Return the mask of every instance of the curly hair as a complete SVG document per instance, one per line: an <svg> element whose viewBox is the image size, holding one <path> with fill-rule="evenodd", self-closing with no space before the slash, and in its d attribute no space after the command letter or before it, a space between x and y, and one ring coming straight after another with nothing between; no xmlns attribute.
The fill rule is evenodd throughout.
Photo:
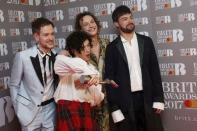
<svg viewBox="0 0 197 131"><path fill-rule="evenodd" d="M74 51L76 51L80 53L84 48L84 43L87 39L88 40L91 47L92 47L91 39L90 34L89 36L86 32L82 31L76 31L72 32L67 38L66 41L66 50L68 50L70 54L70 55L74 57L75 55L74 56Z"/></svg>
<svg viewBox="0 0 197 131"><path fill-rule="evenodd" d="M81 31L81 27L80 22L84 16L91 16L94 20L98 28L98 32L99 32L101 27L100 22L97 18L98 17L94 16L91 12L86 12L88 11L80 13L76 16L75 25L75 30L79 31L80 29Z"/></svg>

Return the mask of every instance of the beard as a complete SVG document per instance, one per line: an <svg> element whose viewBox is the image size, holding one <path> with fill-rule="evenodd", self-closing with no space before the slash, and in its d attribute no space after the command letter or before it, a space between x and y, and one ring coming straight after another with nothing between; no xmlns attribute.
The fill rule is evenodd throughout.
<svg viewBox="0 0 197 131"><path fill-rule="evenodd" d="M125 33L130 33L134 32L135 28L135 26L132 22L131 24L129 24L125 27L127 28L124 28L120 26L120 30ZM131 26L131 27L130 28L130 26Z"/></svg>

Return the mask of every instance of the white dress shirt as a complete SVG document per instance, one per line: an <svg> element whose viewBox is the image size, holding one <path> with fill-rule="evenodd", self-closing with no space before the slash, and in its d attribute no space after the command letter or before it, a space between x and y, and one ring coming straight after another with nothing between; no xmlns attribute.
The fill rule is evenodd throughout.
<svg viewBox="0 0 197 131"><path fill-rule="evenodd" d="M87 89L79 89L75 88L75 86L74 81L78 79L83 75L99 75L99 73L96 69L92 64L89 64L80 58L75 57L75 58L68 57L63 55L59 55L56 57L56 61L54 65L54 69L57 75L58 74L60 77L60 81L56 90L54 96L55 101L58 102L58 100L66 100L83 102L87 102L91 104L92 106L100 104L100 102L104 99L104 95L101 90L101 85L96 85L98 86L93 85Z"/></svg>
<svg viewBox="0 0 197 131"><path fill-rule="evenodd" d="M51 56L51 53L46 53L48 54L41 52L38 48L38 56L40 64L42 75L44 86L43 94L43 98L42 101L45 101L50 99L53 98L54 91L54 87L53 80L54 82L53 73L53 69L52 64L53 63L49 64L49 56ZM46 54L46 63L45 68L43 62L43 58ZM44 73L46 70L46 84L44 78ZM49 67L50 66L52 67Z"/></svg>
<svg viewBox="0 0 197 131"><path fill-rule="evenodd" d="M127 41L124 37L120 36L121 38L126 55L128 63L129 71L130 75L131 91L132 92L138 91L142 91L143 89L142 82L142 78L141 67L140 63L139 50L137 38L136 34L134 32L132 40L131 41ZM153 102L153 108L164 110L164 103L158 102Z"/></svg>

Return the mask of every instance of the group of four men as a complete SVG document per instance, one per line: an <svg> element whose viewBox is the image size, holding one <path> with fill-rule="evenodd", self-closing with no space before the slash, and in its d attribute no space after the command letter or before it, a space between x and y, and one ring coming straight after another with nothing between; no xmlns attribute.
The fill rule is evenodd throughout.
<svg viewBox="0 0 197 131"><path fill-rule="evenodd" d="M112 17L115 26L119 32L119 36L112 42L108 45L105 54L105 74L103 78L113 80L117 83L118 87L114 88L110 85L106 85L107 95L106 95L113 120L119 131L163 131L162 124L160 118L160 113L164 108L164 101L159 66L154 46L151 38L135 33L135 27L132 13L128 7L121 5L114 10ZM38 44L24 51L17 53L14 59L10 83L10 92L14 108L21 125L23 131L27 131L42 130L51 131L55 130L55 112L56 106L53 97L55 89L58 83L58 76L55 74L53 66L55 61L56 54L53 49L55 45L54 44L55 39L54 32L54 24L46 18L39 18L32 22L32 33L37 43Z"/></svg>

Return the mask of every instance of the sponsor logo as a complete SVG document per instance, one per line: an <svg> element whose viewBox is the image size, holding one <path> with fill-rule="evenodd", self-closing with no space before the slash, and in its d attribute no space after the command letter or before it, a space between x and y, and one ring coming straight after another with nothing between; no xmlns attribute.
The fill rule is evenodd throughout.
<svg viewBox="0 0 197 131"><path fill-rule="evenodd" d="M13 54L14 54L21 51L25 50L29 47L27 47L27 42L26 41L22 41L20 42L12 42L12 48Z"/></svg>
<svg viewBox="0 0 197 131"><path fill-rule="evenodd" d="M62 26L62 32L72 32L73 30L73 25L65 25L67 26Z"/></svg>
<svg viewBox="0 0 197 131"><path fill-rule="evenodd" d="M4 63L0 63L0 71L2 71L9 70L10 66L9 67L9 62L2 62Z"/></svg>
<svg viewBox="0 0 197 131"><path fill-rule="evenodd" d="M161 63L163 64L159 64L160 70L162 76L181 76L186 75L186 67L184 63Z"/></svg>
<svg viewBox="0 0 197 131"><path fill-rule="evenodd" d="M88 7L84 6L80 7L78 7L70 8L68 9L69 19L75 19L76 15L85 11L88 11Z"/></svg>
<svg viewBox="0 0 197 131"><path fill-rule="evenodd" d="M3 15L4 13L1 9L0 12L0 22L4 22L4 16Z"/></svg>
<svg viewBox="0 0 197 131"><path fill-rule="evenodd" d="M111 15L114 10L116 6L116 4L114 3L104 3L102 4L95 4L94 7L94 11L96 16L104 16Z"/></svg>
<svg viewBox="0 0 197 131"><path fill-rule="evenodd" d="M179 49L180 51L180 56L196 56L197 55L197 51L196 48L187 48L183 49Z"/></svg>
<svg viewBox="0 0 197 131"><path fill-rule="evenodd" d="M180 29L175 29L171 30L163 30L155 32L157 33L157 42L158 44L163 43L169 43L167 44L178 42L182 42L184 40L183 31Z"/></svg>
<svg viewBox="0 0 197 131"><path fill-rule="evenodd" d="M155 10L169 9L176 8L182 6L182 0L154 0L155 2Z"/></svg>
<svg viewBox="0 0 197 131"><path fill-rule="evenodd" d="M59 21L64 20L64 15L62 10L54 10L52 11L48 11L45 13L47 18L52 21Z"/></svg>
<svg viewBox="0 0 197 131"><path fill-rule="evenodd" d="M127 6L131 8L130 9L134 12L140 11L144 11L147 10L147 1L145 0L128 0L130 1L126 0L128 1L123 1L122 4Z"/></svg>
<svg viewBox="0 0 197 131"><path fill-rule="evenodd" d="M157 16L159 17L155 17L155 23L158 24L166 24L171 23L171 16Z"/></svg>
<svg viewBox="0 0 197 131"><path fill-rule="evenodd" d="M8 9L9 22L25 22L24 12L23 11L9 10Z"/></svg>
<svg viewBox="0 0 197 131"><path fill-rule="evenodd" d="M0 43L0 56L4 56L8 55L8 51L6 43Z"/></svg>
<svg viewBox="0 0 197 131"><path fill-rule="evenodd" d="M173 50L171 49L165 49L161 50L157 50L158 54L158 57L170 57L174 55Z"/></svg>
<svg viewBox="0 0 197 131"><path fill-rule="evenodd" d="M194 21L195 19L195 14L193 13L187 13L183 14L178 14L178 22L183 22Z"/></svg>
<svg viewBox="0 0 197 131"><path fill-rule="evenodd" d="M19 28L11 28L10 31L10 36L20 36L20 32Z"/></svg>

